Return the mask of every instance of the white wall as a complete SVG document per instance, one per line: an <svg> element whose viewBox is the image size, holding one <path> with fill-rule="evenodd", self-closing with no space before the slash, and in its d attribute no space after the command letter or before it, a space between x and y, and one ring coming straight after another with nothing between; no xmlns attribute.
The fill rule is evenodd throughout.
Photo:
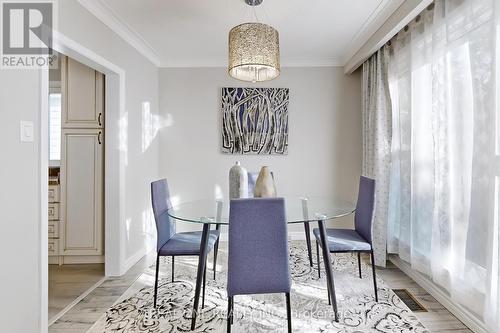
<svg viewBox="0 0 500 333"><path fill-rule="evenodd" d="M362 144L361 127L361 85L359 72L349 76L344 75L342 67L320 67L316 68L283 68L281 76L274 81L258 84L245 84L230 78L225 68L164 68L160 70L160 108L162 117L171 125L160 130L160 174L168 179L172 195L182 202L213 196L218 184L227 198L228 189L228 170L238 159L248 171L258 171L262 165L269 165L275 174L278 194L299 195L327 195L355 201L359 176L361 171ZM222 154L220 146L220 89L225 86L285 87L290 89L289 120L289 154L284 156L230 155ZM351 225L352 218L342 220L344 225ZM303 230L301 226L295 226L289 230ZM178 228L186 228L185 224L178 223Z"/></svg>
<svg viewBox="0 0 500 333"><path fill-rule="evenodd" d="M3 332L38 332L41 324L40 311L41 303L40 272L40 252L41 244L39 235L41 231L40 222L40 185L39 158L40 150L39 141L20 143L19 124L20 120L31 121L38 125L40 121L40 71L0 70L0 174L2 178L2 188L0 192L0 204L2 232L0 234L0 283L3 287L0 299L0 320ZM35 125L35 138L40 136L39 126Z"/></svg>

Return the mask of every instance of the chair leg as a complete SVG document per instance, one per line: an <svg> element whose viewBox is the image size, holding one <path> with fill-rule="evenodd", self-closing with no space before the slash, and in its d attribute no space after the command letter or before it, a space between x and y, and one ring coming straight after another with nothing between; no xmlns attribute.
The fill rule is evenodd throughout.
<svg viewBox="0 0 500 333"><path fill-rule="evenodd" d="M228 306L227 325L227 332L230 333L231 331L231 327L233 320L233 298L232 296L228 296Z"/></svg>
<svg viewBox="0 0 500 333"><path fill-rule="evenodd" d="M171 281L174 282L175 266L175 256L172 256L172 267L171 272L172 270L171 275L172 275L171 277Z"/></svg>
<svg viewBox="0 0 500 333"><path fill-rule="evenodd" d="M374 285L375 297L376 302L378 302L378 292L376 280L376 275L375 262L373 248L371 251L371 252L372 272L373 270L373 281Z"/></svg>
<svg viewBox="0 0 500 333"><path fill-rule="evenodd" d="M204 308L205 304L205 298L206 282L206 268L207 270L206 265L207 267L206 263L205 266L203 278L203 286L202 303L202 309Z"/></svg>
<svg viewBox="0 0 500 333"><path fill-rule="evenodd" d="M292 326L291 315L292 317L291 310L290 297L290 293L286 293L286 298L287 314L287 318L288 332L291 333L292 331Z"/></svg>
<svg viewBox="0 0 500 333"><path fill-rule="evenodd" d="M318 278L322 278L321 277L320 257L319 248L319 244L316 240L316 250L317 258L318 274Z"/></svg>
<svg viewBox="0 0 500 333"><path fill-rule="evenodd" d="M218 249L219 244L219 240L217 240L214 246L214 250L213 267L213 280L216 280L216 273Z"/></svg>
<svg viewBox="0 0 500 333"><path fill-rule="evenodd" d="M357 253L358 259L358 264L359 276L360 280L362 278L361 265L361 253L359 252Z"/></svg>
<svg viewBox="0 0 500 333"><path fill-rule="evenodd" d="M159 253L157 254L156 267L155 281L154 294L154 308L156 308L157 302L157 297L158 281L159 271L160 257Z"/></svg>

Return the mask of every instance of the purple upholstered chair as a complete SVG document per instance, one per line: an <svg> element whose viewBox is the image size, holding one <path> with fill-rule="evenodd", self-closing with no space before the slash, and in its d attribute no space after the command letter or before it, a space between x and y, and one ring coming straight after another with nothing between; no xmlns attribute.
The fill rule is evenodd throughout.
<svg viewBox="0 0 500 333"><path fill-rule="evenodd" d="M359 277L362 279L360 253L370 253L372 266L373 280L376 301L378 302L378 296L376 280L376 276L372 243L372 220L374 204L375 180L361 176L360 178L358 198L355 215L355 229L326 229L327 233L328 245L330 253L339 253L352 252L357 253L358 259L358 263ZM318 273L320 276L319 247L321 241L319 229L315 228L313 232L316 239L316 247L318 259Z"/></svg>
<svg viewBox="0 0 500 333"><path fill-rule="evenodd" d="M290 300L291 278L289 263L289 257L284 198L263 198L261 199L235 199L230 202L228 264L228 281L227 285L228 299L228 315L227 332L230 332L233 320L234 296L239 295L252 294L285 293L286 298L288 325L288 331L291 332L291 315Z"/></svg>
<svg viewBox="0 0 500 333"><path fill-rule="evenodd" d="M172 208L167 180L163 179L151 183L151 197L157 232L157 252L156 271L154 295L154 307L156 307L160 258L162 256L172 256L172 283L174 280L174 264L175 256L199 256L200 252L201 232L190 232L176 233L176 226L166 211ZM208 245L210 251L214 248L214 279L215 277L215 272L217 252L217 245L219 237L219 230L210 231ZM205 269L203 280L203 299L202 304L204 304L205 292L206 268Z"/></svg>

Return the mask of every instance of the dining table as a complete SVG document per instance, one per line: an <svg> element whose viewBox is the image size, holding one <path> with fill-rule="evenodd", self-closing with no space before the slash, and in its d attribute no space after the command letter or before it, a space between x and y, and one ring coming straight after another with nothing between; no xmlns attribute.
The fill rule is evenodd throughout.
<svg viewBox="0 0 500 333"><path fill-rule="evenodd" d="M317 196L282 196L285 201L286 220L288 224L303 224L306 238L308 254L311 267L313 266L311 251L310 228L310 223L317 223L319 229L323 261L325 266L328 292L331 296L335 322L338 321L334 282L326 231L325 222L353 214L356 206L352 203L336 198ZM197 273L193 308L191 322L191 330L195 329L198 312L200 295L208 250L208 236L212 225L218 230L223 226L230 226L229 214L230 206L230 199L216 198L198 200L179 204L168 210L168 215L177 221L188 223L200 224L203 228L200 245L200 252ZM215 247L217 251L218 240Z"/></svg>

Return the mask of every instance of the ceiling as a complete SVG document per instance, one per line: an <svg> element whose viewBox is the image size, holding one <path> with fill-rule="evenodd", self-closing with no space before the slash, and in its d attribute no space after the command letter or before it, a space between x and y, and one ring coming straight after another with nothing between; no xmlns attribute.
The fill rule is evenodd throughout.
<svg viewBox="0 0 500 333"><path fill-rule="evenodd" d="M253 19L252 9L241 0L140 0L94 0L98 5L101 19L105 18L119 33L161 67L183 67L226 66L228 33L233 26ZM393 0L264 0L263 4L255 8L259 21L273 26L280 32L281 66L312 66L343 65L395 9Z"/></svg>

